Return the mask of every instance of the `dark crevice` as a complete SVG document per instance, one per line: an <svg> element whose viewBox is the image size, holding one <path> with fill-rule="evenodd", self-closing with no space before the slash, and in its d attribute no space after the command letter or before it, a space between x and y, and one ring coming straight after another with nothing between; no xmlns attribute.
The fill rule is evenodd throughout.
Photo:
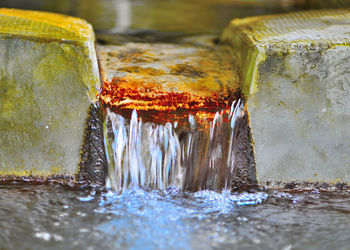
<svg viewBox="0 0 350 250"><path fill-rule="evenodd" d="M104 187L108 170L108 165L104 147L103 124L103 119L102 112L98 104L91 104L89 110L84 133L84 137L81 155L81 160L79 166L80 167L79 172L76 177L77 182L79 186L88 187Z"/></svg>

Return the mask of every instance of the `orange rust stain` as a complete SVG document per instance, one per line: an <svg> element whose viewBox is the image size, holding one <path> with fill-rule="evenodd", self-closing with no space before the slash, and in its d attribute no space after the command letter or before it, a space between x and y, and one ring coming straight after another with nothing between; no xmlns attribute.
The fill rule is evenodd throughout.
<svg viewBox="0 0 350 250"><path fill-rule="evenodd" d="M233 98L229 96L214 92L207 96L200 96L190 92L177 92L162 89L160 84L147 82L145 83L139 80L132 81L121 78L114 78L112 83L104 82L104 87L100 95L100 102L105 106L116 112L130 117L132 110L136 109L141 116L145 120L161 122L167 122L180 121L188 118L188 115L193 115L201 120L205 119L211 121L214 117L216 112L223 110L229 110L231 102Z"/></svg>

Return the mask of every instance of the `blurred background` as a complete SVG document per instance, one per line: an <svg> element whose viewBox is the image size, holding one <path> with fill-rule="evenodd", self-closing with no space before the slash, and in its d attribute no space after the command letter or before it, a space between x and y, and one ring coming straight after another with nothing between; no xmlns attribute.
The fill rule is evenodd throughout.
<svg viewBox="0 0 350 250"><path fill-rule="evenodd" d="M163 40L178 34L194 35L203 34L219 34L231 19L246 16L278 13L282 13L304 9L317 8L328 8L350 6L350 0L0 0L0 7L26 9L48 11L62 13L83 18L87 20L93 25L98 38L102 41L113 43L113 34L127 34L138 37L142 40L152 40L158 34L157 40Z"/></svg>

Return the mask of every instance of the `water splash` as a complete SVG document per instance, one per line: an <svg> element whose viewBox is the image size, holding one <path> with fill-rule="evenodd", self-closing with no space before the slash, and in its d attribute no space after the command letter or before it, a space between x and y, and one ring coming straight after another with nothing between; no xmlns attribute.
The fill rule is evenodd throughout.
<svg viewBox="0 0 350 250"><path fill-rule="evenodd" d="M237 125L242 122L245 115L243 103L239 100L232 103L231 110L224 110L216 113L215 118L211 121L204 120L199 123L194 116L189 115L187 125L177 127L177 122L162 124L147 122L143 123L135 109L132 113L131 119L126 119L122 116L108 110L104 129L105 133L106 149L109 166L109 178L112 188L118 192L122 192L126 189L140 187L148 187L158 189L163 189L171 187L193 191L208 189L214 190L231 189L236 176L237 156L235 148L240 132ZM243 168L248 166L238 166Z"/></svg>

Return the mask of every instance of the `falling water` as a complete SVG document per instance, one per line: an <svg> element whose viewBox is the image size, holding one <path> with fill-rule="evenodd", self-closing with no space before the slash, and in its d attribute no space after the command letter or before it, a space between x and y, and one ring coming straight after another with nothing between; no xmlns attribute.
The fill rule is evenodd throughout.
<svg viewBox="0 0 350 250"><path fill-rule="evenodd" d="M233 188L235 175L248 166L238 166L237 161L236 145L239 144L239 126L242 122L245 115L244 107L241 101L234 101L230 110L224 110L216 113L213 121L202 120L198 122L193 115L189 115L187 125L179 126L176 121L172 123L160 124L153 122L143 122L135 109L132 113L131 119L127 119L120 115L107 110L107 115L104 129L105 133L106 149L109 166L109 178L112 188L119 192L129 188L146 187L161 189L172 187L182 190L184 189L193 191L206 189L219 190Z"/></svg>

